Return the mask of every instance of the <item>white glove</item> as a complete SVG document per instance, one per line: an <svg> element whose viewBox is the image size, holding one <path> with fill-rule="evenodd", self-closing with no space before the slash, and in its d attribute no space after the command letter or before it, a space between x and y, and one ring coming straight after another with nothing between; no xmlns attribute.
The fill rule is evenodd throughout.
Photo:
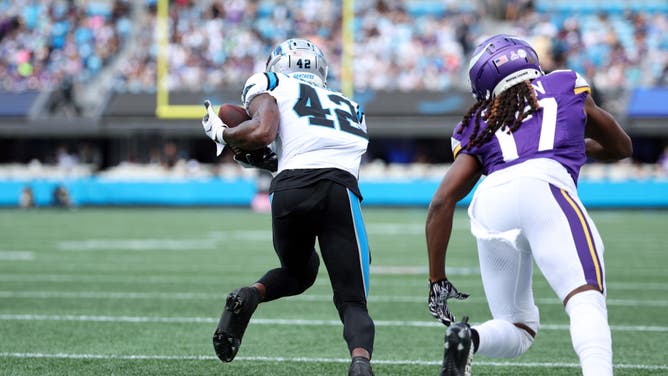
<svg viewBox="0 0 668 376"><path fill-rule="evenodd" d="M202 124L205 132L207 136L213 140L216 144L216 156L219 156L222 152L226 144L223 138L223 133L224 129L229 127L218 117L218 115L214 112L213 107L208 99L203 103L207 112L202 120Z"/></svg>

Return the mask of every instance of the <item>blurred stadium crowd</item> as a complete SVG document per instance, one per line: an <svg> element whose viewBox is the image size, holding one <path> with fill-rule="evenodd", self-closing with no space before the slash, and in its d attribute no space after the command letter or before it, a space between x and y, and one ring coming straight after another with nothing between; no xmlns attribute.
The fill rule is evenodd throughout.
<svg viewBox="0 0 668 376"><path fill-rule="evenodd" d="M428 91L468 90L466 59L476 43L491 32L505 32L528 38L538 49L545 71L569 67L581 72L595 88L609 94L608 106L614 107L617 94L633 88L668 86L668 3L664 0L490 0L468 1L446 0L356 0L353 27L354 44L352 64L355 90ZM156 89L157 24L157 0L132 1L128 0L0 0L0 91L19 93L29 90L49 90L60 87L94 85L104 71L109 75L112 90L121 93L154 93ZM278 2L262 0L171 0L169 4L169 67L167 84L170 90L214 91L221 87L240 88L247 76L264 69L265 60L274 45L291 36L303 36L322 46L330 66L329 86L340 88L342 44L342 0L289 0ZM60 159L80 161L87 166L98 165L100 150L88 142L79 142L65 157L62 146L52 145L52 155L41 163L61 165ZM187 161L190 150L174 151L170 141L153 147L150 159L140 162L172 169L178 160ZM643 175L668 174L667 166L646 170L628 169L629 173ZM11 176L13 168L6 167L3 174ZM186 171L194 171L195 162L190 162ZM659 156L657 167L667 157ZM136 162L129 154L126 162Z"/></svg>
<svg viewBox="0 0 668 376"><path fill-rule="evenodd" d="M72 2L56 1L36 1L28 0L10 1L2 0L0 4L0 86L5 91L45 90L57 86L65 79L73 79L84 83L93 80L103 67L119 54L132 29L127 2L118 0L112 3L89 2L79 7Z"/></svg>
<svg viewBox="0 0 668 376"><path fill-rule="evenodd" d="M573 7L551 8L549 1L483 1L477 2L441 1L357 0L355 5L353 69L356 89L415 90L441 90L467 86L465 59L478 39L494 28L530 39L540 52L545 70L567 67L582 72L599 88L619 88L664 85L668 82L668 5L663 1L637 1L620 8L616 2L591 0L571 1ZM1 0L0 5L0 75L3 89L17 91L49 87L70 75L83 82L91 81L115 55L123 54L123 63L118 66L115 76L115 88L121 91L154 91L156 84L157 35L155 31L157 6L154 0L134 3L127 0L97 1ZM331 86L337 86L336 79L340 76L342 0L290 0L278 3L254 0L171 1L169 12L169 88L199 90L203 86L220 87L225 85L240 86L246 77L262 68L272 47L288 37L298 35L312 39L323 48L330 64ZM489 16L498 8L506 10L499 18Z"/></svg>

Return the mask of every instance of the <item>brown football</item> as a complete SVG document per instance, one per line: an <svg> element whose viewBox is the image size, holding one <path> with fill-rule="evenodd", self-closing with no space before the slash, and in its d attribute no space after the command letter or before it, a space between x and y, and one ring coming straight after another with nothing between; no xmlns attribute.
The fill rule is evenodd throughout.
<svg viewBox="0 0 668 376"><path fill-rule="evenodd" d="M230 127L236 127L241 123L245 121L250 119L250 118L245 109L239 105L226 103L220 106L218 113L219 118L227 125Z"/></svg>

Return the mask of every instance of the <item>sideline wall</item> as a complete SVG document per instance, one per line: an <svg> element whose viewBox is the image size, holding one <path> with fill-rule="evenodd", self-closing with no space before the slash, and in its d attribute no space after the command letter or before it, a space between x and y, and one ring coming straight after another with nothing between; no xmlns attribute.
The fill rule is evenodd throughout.
<svg viewBox="0 0 668 376"><path fill-rule="evenodd" d="M19 197L24 187L28 186L32 188L37 206L50 206L53 201L53 191L58 185L62 185L69 191L71 199L76 206L130 206L134 205L151 206L248 206L257 192L256 183L253 179L229 179L212 178L192 180L120 181L93 177L67 180L0 180L0 206L7 207L18 206ZM579 185L580 198L588 208L620 207L625 208L668 208L668 180L646 180L602 181L580 180ZM404 179L402 180L387 180L361 181L360 186L364 197L363 206L427 206L440 180ZM470 203L471 194L458 203L461 207Z"/></svg>

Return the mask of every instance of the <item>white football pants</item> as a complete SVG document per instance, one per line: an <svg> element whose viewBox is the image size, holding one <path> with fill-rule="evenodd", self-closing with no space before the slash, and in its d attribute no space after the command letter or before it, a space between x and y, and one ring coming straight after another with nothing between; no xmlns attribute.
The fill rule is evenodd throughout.
<svg viewBox="0 0 668 376"><path fill-rule="evenodd" d="M532 283L533 264L534 260L561 302L573 290L583 285L592 285L605 294L603 254L604 247L596 227L579 200L574 184L566 179L538 179L527 176L530 169L521 170L522 164L489 175L480 185L469 208L472 232L477 239L482 280L491 313L494 319L524 324L537 333L539 325L539 314L533 298ZM515 356L529 348L525 339L517 340L518 348L501 351L500 356L511 354ZM480 329L481 345L485 342L484 323ZM611 355L611 346L608 340L599 347L608 349ZM608 332L607 315L603 315L604 325ZM583 355L576 349L584 365ZM572 332L573 336L580 335Z"/></svg>

